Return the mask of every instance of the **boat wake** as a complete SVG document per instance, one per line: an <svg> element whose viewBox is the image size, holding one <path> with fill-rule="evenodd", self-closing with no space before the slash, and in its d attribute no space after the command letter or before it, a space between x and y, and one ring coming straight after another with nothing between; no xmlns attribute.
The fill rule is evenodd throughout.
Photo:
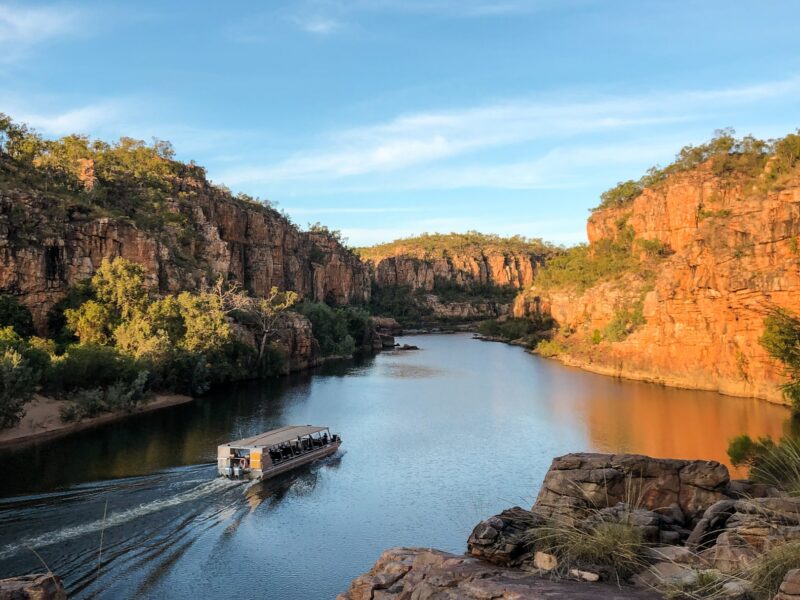
<svg viewBox="0 0 800 600"><path fill-rule="evenodd" d="M153 513L184 504L227 489L240 486L243 482L221 479L216 479L211 481L207 481L194 488L167 498L151 501L132 508L107 514L105 518L98 519L90 522L27 538L0 548L0 560L13 556L22 550L35 549L54 544L62 543L75 538L115 527Z"/></svg>

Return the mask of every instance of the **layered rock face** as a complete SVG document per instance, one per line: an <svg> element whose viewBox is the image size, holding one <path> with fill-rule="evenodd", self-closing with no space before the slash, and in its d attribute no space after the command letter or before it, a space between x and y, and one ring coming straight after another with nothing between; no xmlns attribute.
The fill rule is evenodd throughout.
<svg viewBox="0 0 800 600"><path fill-rule="evenodd" d="M48 310L65 294L69 287L90 277L104 258L124 257L142 265L154 286L164 293L199 289L211 283L220 275L237 280L255 295L265 294L272 286L293 290L313 300L343 304L368 301L370 292L369 271L359 258L330 236L319 232L302 232L274 210L238 200L199 179L185 179L180 184L192 192L191 201L172 201L164 210L168 222L143 228L123 218L95 218L79 206L62 208L56 200L34 192L0 190L0 291L16 295L31 310L37 329L44 330Z"/></svg>
<svg viewBox="0 0 800 600"><path fill-rule="evenodd" d="M407 286L413 290L421 289L429 292L434 291L437 284L447 283L466 288L477 286L493 286L497 287L510 286L522 289L532 284L537 265L540 261L533 255L488 249L469 254L447 253L442 256L432 256L420 251L398 245L393 250L393 254L382 256L370 256L369 261L372 269L374 282L380 287Z"/></svg>
<svg viewBox="0 0 800 600"><path fill-rule="evenodd" d="M436 320L453 321L470 321L502 317L510 313L514 290L525 289L533 283L535 274L551 249L542 243L515 238L503 238L470 232L466 234L435 234L412 238L361 250L363 258L369 266L373 283L378 289L403 288L413 293L411 301L419 305Z"/></svg>
<svg viewBox="0 0 800 600"><path fill-rule="evenodd" d="M630 206L595 211L586 226L591 245L619 236L621 222L632 228L636 239L660 244L666 256L658 261L653 278L632 273L616 281L603 281L583 292L570 289L531 290L515 302L514 313L518 316L538 311L551 313L563 331L572 332L565 361L601 373L782 402L782 371L757 341L764 331L764 318L772 306L800 312L800 181L796 176L774 191L762 192L753 184L735 184L715 177L707 164L692 171L674 175L657 189L646 189ZM602 331L620 308L642 300L645 323L623 340L593 348L589 342L595 330Z"/></svg>

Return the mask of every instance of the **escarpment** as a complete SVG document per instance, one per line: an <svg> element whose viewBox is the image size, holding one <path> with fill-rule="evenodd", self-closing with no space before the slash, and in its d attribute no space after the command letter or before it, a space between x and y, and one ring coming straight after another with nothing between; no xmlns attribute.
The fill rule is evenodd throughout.
<svg viewBox="0 0 800 600"><path fill-rule="evenodd" d="M759 342L767 313L776 306L800 312L800 175L795 168L776 185L764 186L764 176L739 180L719 176L709 161L688 171L671 175L658 185L646 189L629 204L596 210L586 224L590 244L586 254L586 264L596 265L602 260L620 260L609 254L609 248L625 247L632 264L611 276L599 276L587 284L541 280L514 301L515 316L548 313L559 323L554 349L565 362L602 373L782 402L783 367L771 359Z"/></svg>
<svg viewBox="0 0 800 600"><path fill-rule="evenodd" d="M358 257L324 231L302 232L279 213L269 207L234 198L227 192L213 187L202 178L185 177L177 181L156 220L150 222L112 214L100 214L92 207L33 189L4 186L0 190L0 290L14 295L31 310L38 330L45 330L49 309L65 295L70 287L89 278L105 258L122 257L142 264L153 285L164 293L199 289L212 284L218 276L237 281L255 295L264 295L272 286L295 291L312 300L338 304L363 303L369 299L370 283L368 270Z"/></svg>

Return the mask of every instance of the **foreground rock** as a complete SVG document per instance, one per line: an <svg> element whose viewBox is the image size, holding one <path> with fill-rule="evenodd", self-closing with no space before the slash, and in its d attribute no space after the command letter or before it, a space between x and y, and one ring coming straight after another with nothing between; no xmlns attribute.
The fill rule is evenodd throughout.
<svg viewBox="0 0 800 600"><path fill-rule="evenodd" d="M67 596L59 577L51 574L34 574L0 580L0 600L66 600Z"/></svg>
<svg viewBox="0 0 800 600"><path fill-rule="evenodd" d="M800 538L800 498L791 498L770 487L743 481L731 481L726 467L714 461L659 459L639 455L578 453L555 458L531 510L515 506L478 523L467 540L467 557L428 549L399 548L385 552L368 573L356 579L340 600L455 598L467 599L536 598L658 598L661 592L681 596L683 589L712 581L719 595L730 600L748 598L749 584L743 576L765 552ZM639 533L644 545L627 565L608 560L560 554L559 547L539 545L561 527L573 532L588 532L614 522ZM782 588L781 600L800 596L800 575ZM610 585L625 580L637 585Z"/></svg>
<svg viewBox="0 0 800 600"><path fill-rule="evenodd" d="M573 580L556 581L544 578L536 573L498 567L480 560L435 550L419 548L396 548L384 552L369 572L355 579L347 592L339 595L337 600L426 600L430 599L475 600L540 600L558 598L577 600L595 600L599 597L610 600L643 599L657 599L659 595L650 590Z"/></svg>

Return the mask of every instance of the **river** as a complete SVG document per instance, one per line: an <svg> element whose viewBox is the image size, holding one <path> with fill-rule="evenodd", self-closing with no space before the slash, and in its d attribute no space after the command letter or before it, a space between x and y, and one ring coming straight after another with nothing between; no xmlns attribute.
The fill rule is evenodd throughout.
<svg viewBox="0 0 800 600"><path fill-rule="evenodd" d="M552 456L582 450L639 452L657 456L724 460L728 439L742 432L779 437L788 426L788 410L765 402L614 379L579 371L529 354L517 347L474 340L467 334L404 337L402 342L421 346L419 351L392 351L359 361L326 366L315 373L214 392L201 400L0 455L0 578L48 568L60 575L75 598L266 599L332 599L388 547L403 545L430 546L461 553L470 530L479 520L512 505L531 506ZM340 454L265 484L248 484L216 478L215 445L285 424L325 424L344 438Z"/></svg>

